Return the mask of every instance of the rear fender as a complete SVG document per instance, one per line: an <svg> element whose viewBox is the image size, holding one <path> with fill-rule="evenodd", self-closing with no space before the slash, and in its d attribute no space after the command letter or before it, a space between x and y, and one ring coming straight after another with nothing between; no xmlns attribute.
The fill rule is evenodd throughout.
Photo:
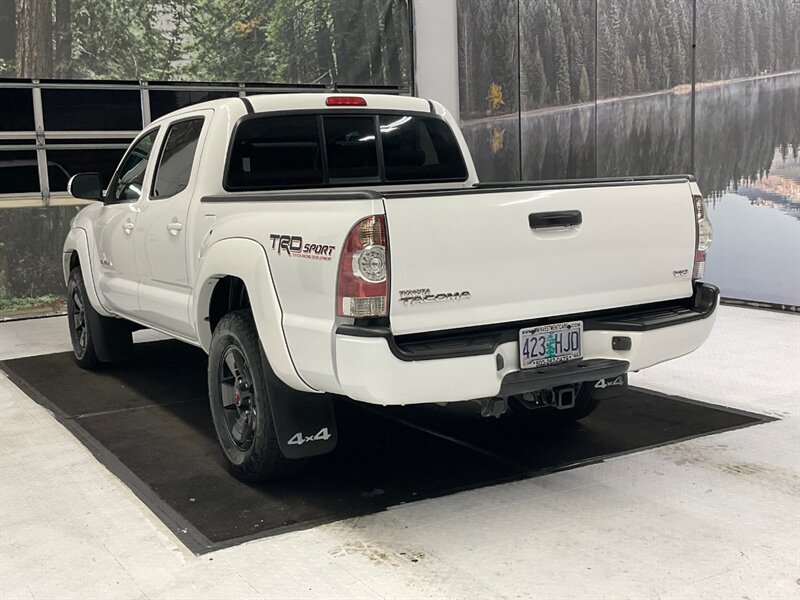
<svg viewBox="0 0 800 600"><path fill-rule="evenodd" d="M217 242L205 249L195 288L192 308L198 341L207 353L210 348L212 333L209 321L209 306L214 287L221 278L228 276L238 277L245 283L261 344L269 364L279 379L295 390L303 392L318 392L303 381L296 369L289 353L282 326L283 313L274 286L265 249L255 240L244 238L228 238Z"/></svg>
<svg viewBox="0 0 800 600"><path fill-rule="evenodd" d="M72 227L65 240L62 257L62 265L65 284L68 284L70 272L70 263L73 252L77 252L87 295L92 306L99 315L107 317L115 316L103 308L98 294L95 285L89 253L89 246L87 232L82 228Z"/></svg>

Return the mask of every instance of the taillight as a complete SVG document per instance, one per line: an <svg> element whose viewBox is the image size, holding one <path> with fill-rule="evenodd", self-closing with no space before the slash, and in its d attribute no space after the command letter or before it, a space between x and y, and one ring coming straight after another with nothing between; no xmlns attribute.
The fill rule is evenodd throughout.
<svg viewBox="0 0 800 600"><path fill-rule="evenodd" d="M326 98L326 106L367 106L366 98L355 96L330 96Z"/></svg>
<svg viewBox="0 0 800 600"><path fill-rule="evenodd" d="M707 216L707 213L703 197L699 194L693 196L696 221L696 243L693 279L698 279L703 278L707 253L712 244L713 238L713 229L710 221Z"/></svg>
<svg viewBox="0 0 800 600"><path fill-rule="evenodd" d="M352 228L344 245L340 260L337 287L337 315L347 317L379 317L388 315L389 282L388 261L388 240L384 215L366 217Z"/></svg>

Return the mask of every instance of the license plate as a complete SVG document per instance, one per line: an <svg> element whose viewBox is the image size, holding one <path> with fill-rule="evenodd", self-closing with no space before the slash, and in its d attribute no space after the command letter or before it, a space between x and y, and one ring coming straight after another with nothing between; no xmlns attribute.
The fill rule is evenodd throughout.
<svg viewBox="0 0 800 600"><path fill-rule="evenodd" d="M521 369L534 368L577 359L582 357L582 339L583 323L578 321L538 326L520 330L519 334L520 364Z"/></svg>

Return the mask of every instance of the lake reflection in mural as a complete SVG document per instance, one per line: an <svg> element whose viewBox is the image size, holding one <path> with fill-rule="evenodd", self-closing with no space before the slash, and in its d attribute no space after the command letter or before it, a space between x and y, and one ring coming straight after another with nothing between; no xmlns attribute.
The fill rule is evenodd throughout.
<svg viewBox="0 0 800 600"><path fill-rule="evenodd" d="M707 200L715 232L715 241L710 255L705 279L719 284L725 296L800 306L800 108L800 71L789 74L734 82L698 84L696 96L695 173ZM521 126L524 180L682 173L691 172L691 94L681 88L670 91L576 105L546 108L517 115L484 118L461 123L480 176L485 181L514 180L518 171L515 148L497 144L497 139L514 141Z"/></svg>

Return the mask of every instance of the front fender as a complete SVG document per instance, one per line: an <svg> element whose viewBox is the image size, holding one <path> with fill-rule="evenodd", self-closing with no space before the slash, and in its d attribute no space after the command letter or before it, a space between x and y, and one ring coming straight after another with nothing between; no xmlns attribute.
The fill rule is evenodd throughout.
<svg viewBox="0 0 800 600"><path fill-rule="evenodd" d="M208 352L211 343L212 333L208 319L211 296L215 286L220 279L227 276L237 277L245 282L259 337L266 356L275 374L287 385L296 390L304 392L319 392L306 384L297 372L290 355L282 327L283 313L274 286L265 249L256 241L246 238L228 238L217 242L205 249L196 283L192 309L195 319L197 338L201 346Z"/></svg>
<svg viewBox="0 0 800 600"><path fill-rule="evenodd" d="M96 289L89 252L89 246L87 232L82 227L72 227L65 240L62 257L62 266L65 284L68 285L70 270L71 255L75 251L78 255L82 274L87 294L94 309L102 316L111 317L115 316L102 306L99 295Z"/></svg>

